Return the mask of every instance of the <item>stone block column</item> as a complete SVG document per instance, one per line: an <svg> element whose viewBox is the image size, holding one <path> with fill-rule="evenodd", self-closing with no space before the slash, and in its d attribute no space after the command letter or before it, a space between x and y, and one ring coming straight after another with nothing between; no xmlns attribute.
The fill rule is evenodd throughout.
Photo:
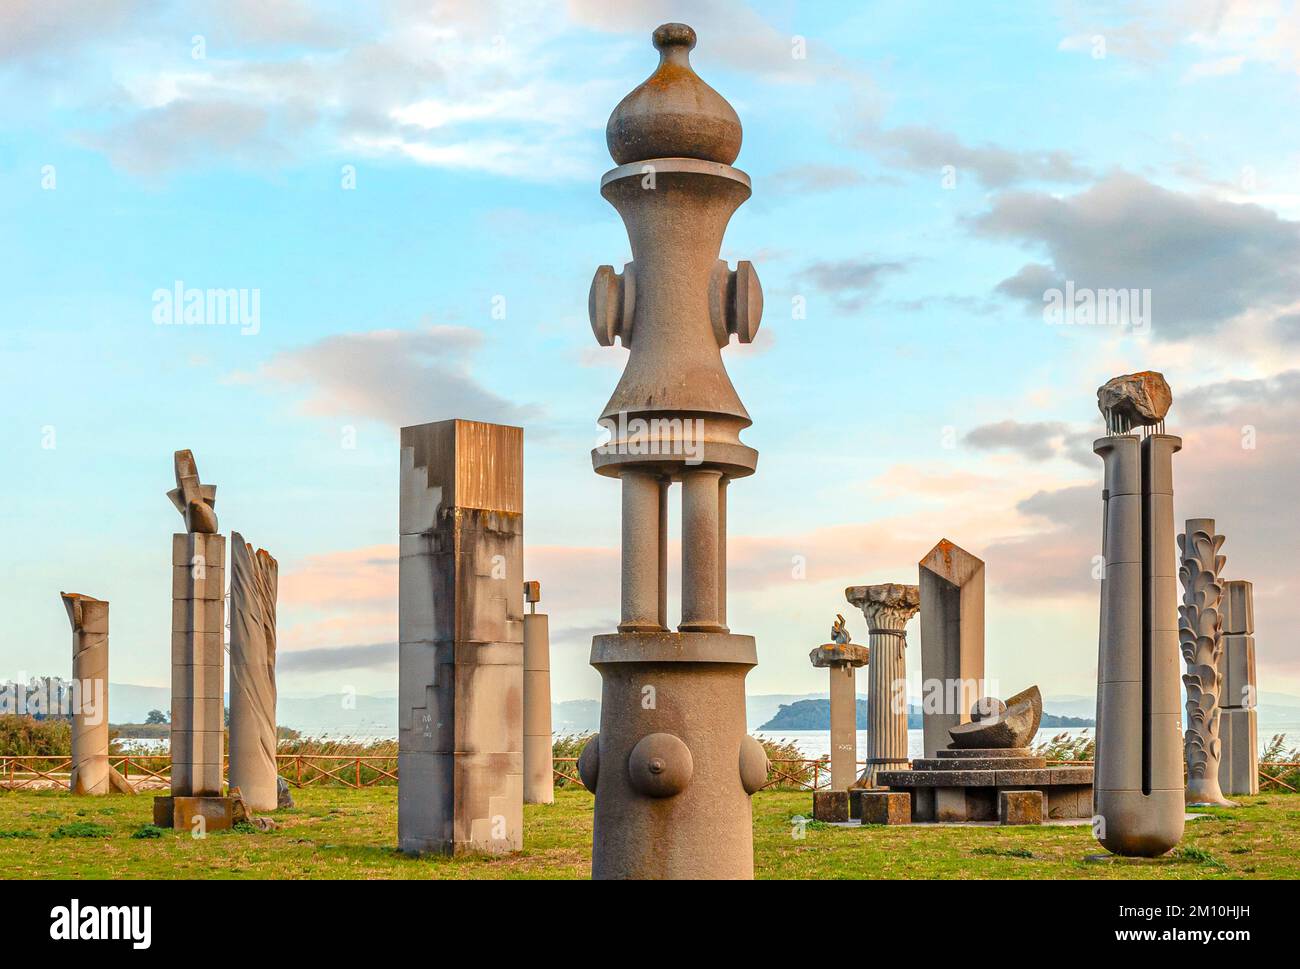
<svg viewBox="0 0 1300 969"><path fill-rule="evenodd" d="M866 767L854 786L875 788L877 774L883 770L899 770L908 768L908 702L906 678L906 624L920 609L919 587L910 585L889 583L846 588L847 601L862 610L869 628L868 700L868 729Z"/></svg>
<svg viewBox="0 0 1300 969"><path fill-rule="evenodd" d="M524 776L524 803L553 803L554 797L553 746L551 704L549 641L549 620L546 614L535 612L540 596L540 582L525 582L525 597L529 610L523 617L523 708L524 730L523 764Z"/></svg>
<svg viewBox="0 0 1300 969"><path fill-rule="evenodd" d="M236 531L231 536L231 573L229 785L238 789L247 805L258 811L274 811L278 806L278 787L276 703L276 607L278 588L278 564L265 549L254 550Z"/></svg>
<svg viewBox="0 0 1300 969"><path fill-rule="evenodd" d="M226 538L220 534L180 533L173 535L172 663L171 746L171 791L173 796L218 796L222 794L224 743L225 577Z"/></svg>
<svg viewBox="0 0 1300 969"><path fill-rule="evenodd" d="M856 668L867 664L869 656L868 648L850 643L830 643L818 647L810 652L810 661L814 667L827 669L829 674L831 768L831 791L845 791L853 785L857 777L856 716Z"/></svg>
<svg viewBox="0 0 1300 969"><path fill-rule="evenodd" d="M398 833L400 850L413 853L513 852L522 848L523 759L523 433L521 428L461 420L402 427L399 528L399 776Z"/></svg>
<svg viewBox="0 0 1300 969"><path fill-rule="evenodd" d="M1259 792L1255 654L1252 583L1244 580L1226 581L1222 605L1223 648L1220 660L1222 683L1219 733L1221 756L1219 767L1220 788L1225 795L1253 795Z"/></svg>
<svg viewBox="0 0 1300 969"><path fill-rule="evenodd" d="M60 593L73 630L72 692L71 767L70 792L77 795L106 795L111 791L111 770L108 757L109 739L108 696L108 646L109 602L75 593Z"/></svg>
<svg viewBox="0 0 1300 969"><path fill-rule="evenodd" d="M983 561L943 538L919 563L919 586L924 748L925 758L934 758L939 750L948 748L950 728L969 721L969 712L976 701L984 695L984 612L985 582Z"/></svg>

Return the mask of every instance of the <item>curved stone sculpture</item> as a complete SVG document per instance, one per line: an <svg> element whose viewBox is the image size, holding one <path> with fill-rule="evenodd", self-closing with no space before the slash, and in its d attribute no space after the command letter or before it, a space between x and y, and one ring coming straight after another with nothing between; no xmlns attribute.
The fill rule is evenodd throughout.
<svg viewBox="0 0 1300 969"><path fill-rule="evenodd" d="M906 624L920 609L919 586L894 583L874 585L849 587L845 591L847 601L862 610L869 629L869 658L867 691L868 721L866 765L853 787L875 787L880 770L907 768L909 762L907 725L908 705L906 686Z"/></svg>
<svg viewBox="0 0 1300 969"><path fill-rule="evenodd" d="M1184 534L1178 535L1178 546L1182 556L1179 577L1184 589L1182 603L1179 607L1179 642L1186 669L1182 679L1186 689L1187 722L1184 737L1184 754L1187 773L1186 800L1187 804L1232 806L1221 791L1219 773L1221 742L1219 737L1220 699L1222 691L1221 663L1223 648L1221 607L1223 596L1222 570L1227 558L1219 553L1225 537L1216 533L1214 519L1188 519Z"/></svg>
<svg viewBox="0 0 1300 969"><path fill-rule="evenodd" d="M989 702L988 697L977 701L972 711L972 720L949 729L951 740L950 749L1006 749L1027 747L1039 729L1042 713L1042 701L1039 689L1036 684L1006 700L1003 708L999 710L998 701Z"/></svg>
<svg viewBox="0 0 1300 969"><path fill-rule="evenodd" d="M240 789L244 801L255 811L273 811L278 807L276 708L276 609L278 578L278 562L262 548L255 551L238 532L231 533L229 785Z"/></svg>

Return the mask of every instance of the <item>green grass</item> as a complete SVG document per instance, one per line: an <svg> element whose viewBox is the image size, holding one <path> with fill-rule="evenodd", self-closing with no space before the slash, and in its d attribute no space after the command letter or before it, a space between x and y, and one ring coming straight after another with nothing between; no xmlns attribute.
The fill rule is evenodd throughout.
<svg viewBox="0 0 1300 969"><path fill-rule="evenodd" d="M152 796L98 798L74 797L60 791L0 793L0 850L0 878L584 878L589 875L592 797L578 788L558 791L556 804L525 806L526 851L508 858L407 858L396 851L396 787L366 789L314 788L293 791L298 807L273 814L279 826L270 832L216 832L201 840L165 829L157 838L142 833L152 821ZM1189 823L1181 848L1160 859L1114 859L1108 864L1089 863L1084 856L1102 853L1087 827L843 827L795 821L811 815L810 794L767 790L754 798L756 874L761 878L960 878L1199 879L1300 877L1300 796L1279 794L1240 798L1241 806ZM55 836L56 831L103 832L89 844Z"/></svg>

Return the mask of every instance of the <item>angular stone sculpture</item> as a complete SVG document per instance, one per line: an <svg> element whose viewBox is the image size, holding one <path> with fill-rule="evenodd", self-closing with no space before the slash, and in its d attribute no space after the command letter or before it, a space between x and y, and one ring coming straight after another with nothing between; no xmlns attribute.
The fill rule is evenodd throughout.
<svg viewBox="0 0 1300 969"><path fill-rule="evenodd" d="M399 760L398 833L400 849L409 853L508 853L522 848L523 730L522 428L470 421L449 420L402 428L399 557Z"/></svg>
<svg viewBox="0 0 1300 969"><path fill-rule="evenodd" d="M1028 747L1039 729L1042 713L1042 700L1038 686L1032 686L1004 702L990 698L981 698L972 708L970 721L949 729L951 749L1007 749Z"/></svg>
<svg viewBox="0 0 1300 969"><path fill-rule="evenodd" d="M1224 798L1219 785L1220 744L1219 731L1219 700L1222 690L1221 662L1223 653L1221 604L1223 593L1221 574L1226 558L1219 553L1225 537L1216 533L1214 519L1187 519L1185 533L1178 536L1178 546L1182 556L1179 574L1184 590L1182 603L1179 607L1179 643L1187 669L1182 678L1186 689L1187 726L1184 735L1184 754L1187 773L1185 796L1188 804L1230 806L1234 803Z"/></svg>
<svg viewBox="0 0 1300 969"><path fill-rule="evenodd" d="M919 589L923 692L923 724L925 757L932 758L949 744L948 730L968 720L971 707L984 693L984 562L947 540L943 539L919 562Z"/></svg>
<svg viewBox="0 0 1300 969"><path fill-rule="evenodd" d="M74 706L72 714L70 792L77 795L104 795L110 793L112 770L109 763L108 674L108 636L109 602L75 593L61 593L73 632L73 654L72 671Z"/></svg>
<svg viewBox="0 0 1300 969"><path fill-rule="evenodd" d="M1220 660L1221 677L1219 735L1221 756L1219 768L1220 788L1225 795L1258 794L1259 790L1255 657L1252 582L1241 580L1226 581L1222 605L1223 648Z"/></svg>
<svg viewBox="0 0 1300 969"><path fill-rule="evenodd" d="M246 806L256 811L272 811L278 808L278 788L276 710L276 608L278 584L278 564L264 549L253 550L236 531L231 536L229 785L239 789Z"/></svg>
<svg viewBox="0 0 1300 969"><path fill-rule="evenodd" d="M1157 433L1163 433L1165 418L1172 402L1171 389L1161 374L1150 370L1111 379L1098 390L1098 405L1106 420L1108 433L1125 434L1135 427L1154 427Z"/></svg>
<svg viewBox="0 0 1300 969"><path fill-rule="evenodd" d="M869 648L852 644L842 617L837 615L837 622L832 628L833 642L817 647L810 652L810 661L815 668L826 668L829 674L831 767L831 790L842 791L852 787L856 778L856 706L855 669L868 663Z"/></svg>
<svg viewBox="0 0 1300 969"><path fill-rule="evenodd" d="M1123 855L1154 857L1171 849L1182 837L1184 826L1183 752L1180 734L1179 656L1171 456L1181 448L1180 438L1162 433L1146 433L1141 437L1124 433L1105 436L1093 444L1104 465L1101 601L1095 791L1098 839L1109 851ZM1116 426L1118 404L1103 408L1109 431ZM1163 385L1163 377L1151 376L1150 386Z"/></svg>
<svg viewBox="0 0 1300 969"><path fill-rule="evenodd" d="M609 347L617 337L630 352L624 372L599 420L610 436L592 455L596 473L620 480L622 497L622 607L618 633L594 637L590 661L603 680L600 733L586 745L579 764L583 780L594 792L593 878L752 878L753 864L750 794L766 781L766 758L761 745L746 734L744 678L757 661L753 637L730 634L726 619L726 498L729 481L754 473L758 454L738 437L751 422L722 364L720 352L733 335L750 343L761 319L762 295L753 266L742 261L734 272L717 257L730 215L751 195L749 176L730 166L740 148L741 126L730 106L695 74L688 59L696 34L684 24L663 24L652 35L661 60L655 72L616 107L607 126L607 143L617 167L603 175L600 193L620 212L630 240L633 259L619 274L609 265L597 269L589 297L589 315L598 343ZM667 495L673 481L682 483L682 617L675 633L667 628Z"/></svg>
<svg viewBox="0 0 1300 969"><path fill-rule="evenodd" d="M523 616L523 705L524 739L523 755L524 787L524 803L552 803L554 798L553 748L549 653L549 622L546 614L536 612L536 605L540 600L540 582L525 582L524 596L530 610Z"/></svg>
<svg viewBox="0 0 1300 969"><path fill-rule="evenodd" d="M867 755L865 768L855 783L855 787L875 787L880 770L907 768L908 764L908 702L906 686L906 624L920 609L919 586L887 583L875 585L849 587L845 591L847 601L862 610L870 632L867 699L868 709Z"/></svg>

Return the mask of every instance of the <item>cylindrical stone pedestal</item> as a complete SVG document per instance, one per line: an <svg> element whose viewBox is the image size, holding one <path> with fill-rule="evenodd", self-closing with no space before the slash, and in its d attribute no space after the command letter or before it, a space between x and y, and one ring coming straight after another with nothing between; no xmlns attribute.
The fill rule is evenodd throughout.
<svg viewBox="0 0 1300 969"><path fill-rule="evenodd" d="M72 713L70 792L79 795L105 795L110 793L108 694L108 636L109 602L74 593L63 593L62 597L73 629L72 695L74 702Z"/></svg>
<svg viewBox="0 0 1300 969"><path fill-rule="evenodd" d="M549 623L547 614L525 613L523 620L523 716L524 726L523 767L524 779L523 798L525 803L552 803L554 799L553 751L549 651Z"/></svg>

